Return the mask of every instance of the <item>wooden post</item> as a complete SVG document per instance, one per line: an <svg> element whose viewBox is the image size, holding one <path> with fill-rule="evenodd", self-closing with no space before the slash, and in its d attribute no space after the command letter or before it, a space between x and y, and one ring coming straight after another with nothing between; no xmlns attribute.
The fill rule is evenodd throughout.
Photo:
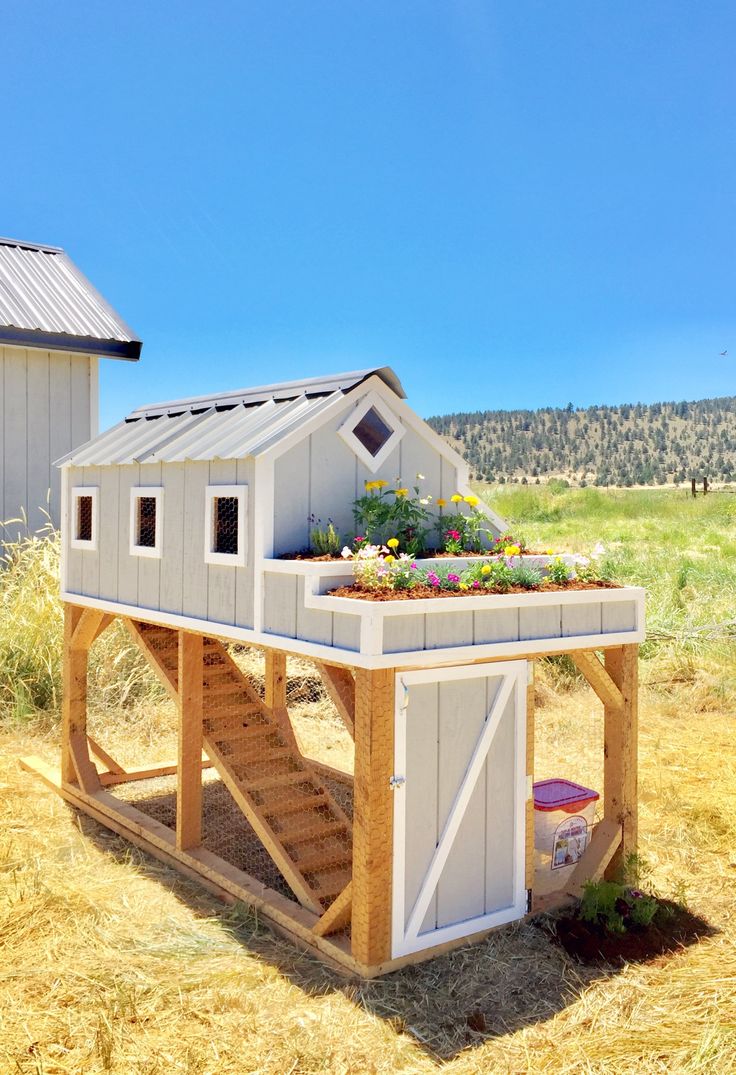
<svg viewBox="0 0 736 1075"><path fill-rule="evenodd" d="M86 734L87 688L87 650L75 648L72 643L74 634L84 609L68 603L64 606L63 674L61 762L61 778L64 783L75 783L77 779L72 747L72 739L80 733Z"/></svg>
<svg viewBox="0 0 736 1075"><path fill-rule="evenodd" d="M355 772L354 789L352 955L363 966L376 966L391 957L391 919L393 840L393 793L390 782L393 773L395 673L393 669L368 670L356 669L355 737Z"/></svg>
<svg viewBox="0 0 736 1075"><path fill-rule="evenodd" d="M637 851L637 806L638 784L637 774L638 708L638 645L626 645L605 651L605 667L621 693L624 702L620 707L604 706L604 819L621 825L622 833L621 844L608 865L605 876L610 879L620 877L628 857Z"/></svg>
<svg viewBox="0 0 736 1075"><path fill-rule="evenodd" d="M691 478L691 493L693 498L696 498L696 480L693 476L693 478Z"/></svg>
<svg viewBox="0 0 736 1075"><path fill-rule="evenodd" d="M179 711L176 831L176 848L182 851L201 844L202 800L203 689L203 636L180 630L178 641L178 699Z"/></svg>
<svg viewBox="0 0 736 1075"><path fill-rule="evenodd" d="M265 652L265 695L264 699L266 706L272 709L281 709L286 707L286 690L287 686L286 665L286 653L268 648Z"/></svg>
<svg viewBox="0 0 736 1075"><path fill-rule="evenodd" d="M703 478L703 493L704 497L708 493L709 489L709 485L708 481L707 476Z"/></svg>

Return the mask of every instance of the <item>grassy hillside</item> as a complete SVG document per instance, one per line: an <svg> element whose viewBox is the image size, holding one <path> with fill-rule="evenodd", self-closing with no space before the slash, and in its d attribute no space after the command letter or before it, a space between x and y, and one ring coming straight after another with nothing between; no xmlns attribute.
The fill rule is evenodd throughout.
<svg viewBox="0 0 736 1075"><path fill-rule="evenodd" d="M466 456L477 479L490 481L539 480L554 476L601 486L657 485L705 477L714 482L731 482L736 475L736 396L690 402L601 406L585 408L546 408L534 411L482 411L431 417L428 422Z"/></svg>

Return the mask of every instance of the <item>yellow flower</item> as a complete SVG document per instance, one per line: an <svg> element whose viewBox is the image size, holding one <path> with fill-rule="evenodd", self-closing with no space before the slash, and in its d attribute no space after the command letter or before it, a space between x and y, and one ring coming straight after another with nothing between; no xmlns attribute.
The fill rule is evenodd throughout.
<svg viewBox="0 0 736 1075"><path fill-rule="evenodd" d="M364 480L364 487L367 492L370 491L376 487L375 481Z"/></svg>
<svg viewBox="0 0 736 1075"><path fill-rule="evenodd" d="M384 562L389 563L391 563L395 561L395 557L393 555L389 554L384 557Z"/></svg>
<svg viewBox="0 0 736 1075"><path fill-rule="evenodd" d="M477 506L479 502L479 498L473 494L468 496L464 497L464 501L473 507Z"/></svg>
<svg viewBox="0 0 736 1075"><path fill-rule="evenodd" d="M463 496L458 493L451 495L451 501L454 503L459 503L463 501Z"/></svg>
<svg viewBox="0 0 736 1075"><path fill-rule="evenodd" d="M442 498L438 498L436 501L437 506L441 508L446 507L447 503L446 499Z"/></svg>
<svg viewBox="0 0 736 1075"><path fill-rule="evenodd" d="M407 496L409 492L408 488L399 488L394 490L394 495L397 497L403 497Z"/></svg>
<svg viewBox="0 0 736 1075"><path fill-rule="evenodd" d="M509 545L504 548L504 554L508 556L514 556L520 554L520 547L517 545Z"/></svg>
<svg viewBox="0 0 736 1075"><path fill-rule="evenodd" d="M389 548L396 549L399 545L399 540L395 537L387 540L387 545Z"/></svg>
<svg viewBox="0 0 736 1075"><path fill-rule="evenodd" d="M547 549L546 552L547 555L554 555L554 550L552 549Z"/></svg>
<svg viewBox="0 0 736 1075"><path fill-rule="evenodd" d="M377 480L372 483L374 488L381 489L387 486L388 482L385 480Z"/></svg>
<svg viewBox="0 0 736 1075"><path fill-rule="evenodd" d="M460 583L458 587L460 591L466 591L469 589L468 584L464 583Z"/></svg>
<svg viewBox="0 0 736 1075"><path fill-rule="evenodd" d="M491 568L490 565L486 564L482 566L481 570L481 574L486 575L487 575L491 572Z"/></svg>

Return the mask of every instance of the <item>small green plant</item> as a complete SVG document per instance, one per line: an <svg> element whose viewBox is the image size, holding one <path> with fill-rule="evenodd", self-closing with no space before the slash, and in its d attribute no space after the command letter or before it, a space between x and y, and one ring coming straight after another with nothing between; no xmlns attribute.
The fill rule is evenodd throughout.
<svg viewBox="0 0 736 1075"><path fill-rule="evenodd" d="M547 566L547 578L550 582L560 585L565 583L570 579L572 572L568 565L559 556L551 560Z"/></svg>
<svg viewBox="0 0 736 1075"><path fill-rule="evenodd" d="M380 479L365 482L365 492L353 502L353 513L356 530L367 543L384 542L389 535L394 535L399 539L401 547L411 556L419 555L426 547L427 537L431 529L427 524L430 518L430 497L421 497L418 485L414 486L413 497L409 488L402 486L399 479L395 488L388 488L388 482ZM422 478L417 474L417 482Z"/></svg>
<svg viewBox="0 0 736 1075"><path fill-rule="evenodd" d="M617 881L602 880L595 882L587 882L584 887L579 913L581 919L611 933L624 933L632 927L645 928L649 926L663 909L659 899L655 896Z"/></svg>
<svg viewBox="0 0 736 1075"><path fill-rule="evenodd" d="M511 584L527 589L533 589L538 587L542 580L542 573L536 568L527 564L520 564L511 568Z"/></svg>
<svg viewBox="0 0 736 1075"><path fill-rule="evenodd" d="M322 520L312 515L309 517L310 529L310 542L311 550L318 555L338 556L342 546L342 540L333 523L332 519L328 519L326 527L322 525Z"/></svg>

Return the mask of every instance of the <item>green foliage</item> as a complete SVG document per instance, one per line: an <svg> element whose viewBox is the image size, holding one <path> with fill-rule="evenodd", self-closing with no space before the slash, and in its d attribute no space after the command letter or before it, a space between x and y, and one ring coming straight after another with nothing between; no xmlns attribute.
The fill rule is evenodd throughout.
<svg viewBox="0 0 736 1075"><path fill-rule="evenodd" d="M336 531L333 521L329 519L326 526L322 526L322 519L315 519L313 514L310 518L310 542L311 550L318 555L339 556L342 546L342 540L340 534Z"/></svg>
<svg viewBox="0 0 736 1075"><path fill-rule="evenodd" d="M585 883L579 911L580 918L613 933L623 933L633 927L645 928L652 923L660 911L661 905L657 897L615 881L601 881Z"/></svg>
<svg viewBox="0 0 736 1075"><path fill-rule="evenodd" d="M0 721L22 722L44 715L57 717L60 709L63 626L63 611L59 596L59 539L49 527L48 533L1 545L5 567L0 568ZM92 647L88 675L91 708L125 708L145 699L160 700L165 695L143 657L120 623L108 629Z"/></svg>
<svg viewBox="0 0 736 1075"><path fill-rule="evenodd" d="M420 497L419 486L414 486L414 495L405 487L388 488L388 483L382 480L365 482L365 492L353 502L353 514L357 533L371 543L383 543L392 536L399 539L401 549L412 556L418 555L426 548L427 538L432 529L428 524L430 520L429 497Z"/></svg>
<svg viewBox="0 0 736 1075"><path fill-rule="evenodd" d="M542 580L542 574L536 567L521 563L511 568L511 581L512 585L520 586L526 589L533 589L538 587Z"/></svg>
<svg viewBox="0 0 736 1075"><path fill-rule="evenodd" d="M571 577L572 571L568 566L560 557L556 557L547 565L547 578L552 582L556 584L563 584Z"/></svg>

